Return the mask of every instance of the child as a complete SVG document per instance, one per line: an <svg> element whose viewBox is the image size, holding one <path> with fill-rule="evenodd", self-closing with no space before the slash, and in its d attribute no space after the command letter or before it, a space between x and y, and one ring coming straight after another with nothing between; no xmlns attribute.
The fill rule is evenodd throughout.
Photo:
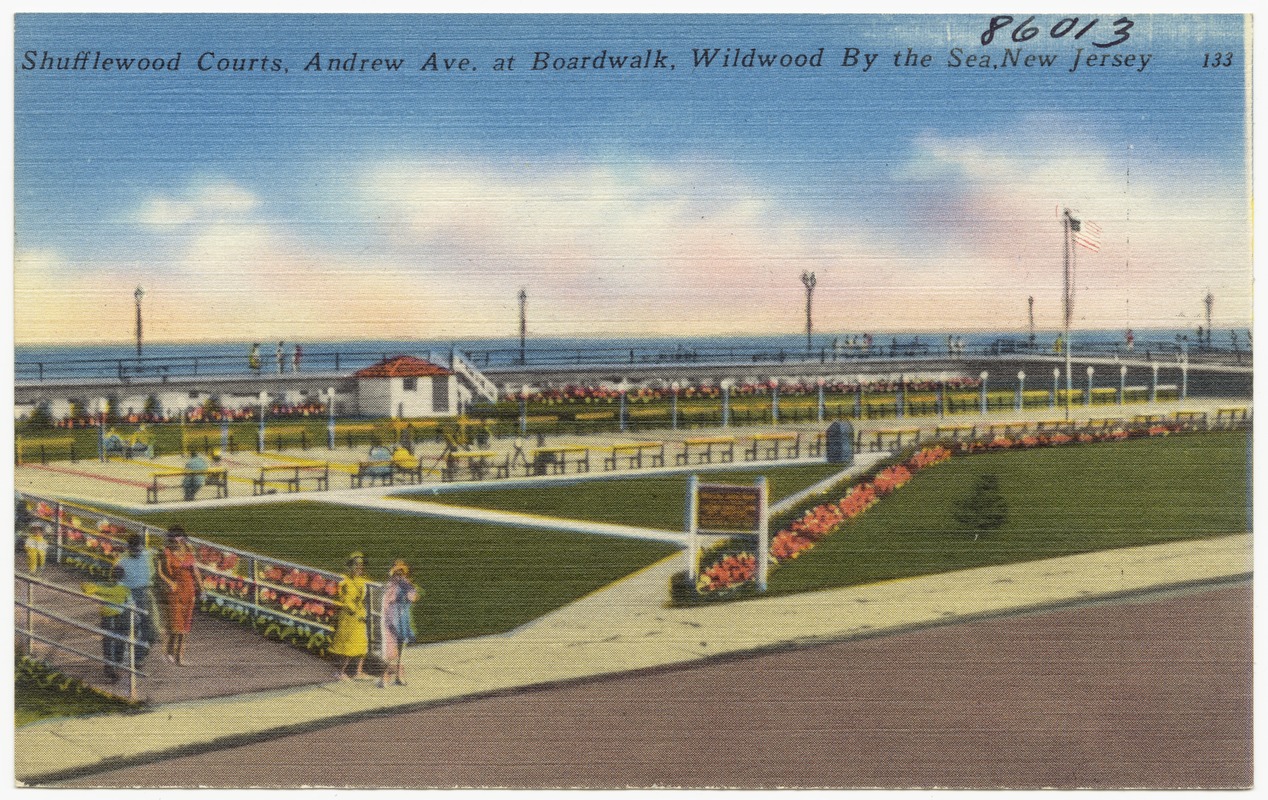
<svg viewBox="0 0 1268 800"><path fill-rule="evenodd" d="M26 537L24 546L28 562L29 572L36 575L45 564L48 545L44 536L45 526L41 523L34 524Z"/></svg>
<svg viewBox="0 0 1268 800"><path fill-rule="evenodd" d="M116 566L111 569L105 583L83 583L81 588L84 593L104 601L100 606L100 625L103 630L124 637L129 635L129 617L133 608L130 589L118 582L123 578L123 568ZM121 677L115 668L123 664L127 645L120 639L108 635L103 637L102 645L103 655L106 661L104 672L106 679L113 683Z"/></svg>

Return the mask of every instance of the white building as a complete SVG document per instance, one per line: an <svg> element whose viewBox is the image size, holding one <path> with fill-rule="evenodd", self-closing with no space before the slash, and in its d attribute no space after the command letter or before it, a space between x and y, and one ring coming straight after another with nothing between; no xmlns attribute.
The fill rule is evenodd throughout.
<svg viewBox="0 0 1268 800"><path fill-rule="evenodd" d="M459 388L456 374L450 370L419 358L401 355L393 357L355 373L357 384L357 412L360 416L406 418L450 416L459 412Z"/></svg>

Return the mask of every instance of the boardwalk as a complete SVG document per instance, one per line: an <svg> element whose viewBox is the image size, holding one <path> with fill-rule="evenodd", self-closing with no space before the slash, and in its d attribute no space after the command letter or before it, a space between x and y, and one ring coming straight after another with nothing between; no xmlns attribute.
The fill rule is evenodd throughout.
<svg viewBox="0 0 1268 800"><path fill-rule="evenodd" d="M187 648L188 666L180 667L165 661L160 643L141 667L147 675L139 683L140 699L152 705L295 687L326 682L335 674L329 662L292 646L266 640L246 628L207 614L197 614ZM104 678L101 664L36 642L33 653L66 675L83 680L88 684L126 695L128 685L123 681L111 686ZM34 614L36 633L83 651L97 654L101 652L100 638L66 624L49 621ZM34 597L37 604L54 603L58 613L96 626L99 607L92 602L37 588ZM39 576L46 581L76 588L86 579L84 574L51 564ZM17 580L16 591L19 598L25 597L26 583ZM14 610L20 624L24 624L25 612ZM18 637L19 652L26 642Z"/></svg>

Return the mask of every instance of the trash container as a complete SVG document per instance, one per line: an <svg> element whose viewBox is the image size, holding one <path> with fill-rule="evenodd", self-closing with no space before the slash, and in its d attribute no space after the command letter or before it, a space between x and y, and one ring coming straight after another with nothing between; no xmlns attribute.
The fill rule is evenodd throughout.
<svg viewBox="0 0 1268 800"><path fill-rule="evenodd" d="M828 463L841 464L849 466L853 463L854 433L853 426L847 421L838 420L832 423L826 431L826 459Z"/></svg>

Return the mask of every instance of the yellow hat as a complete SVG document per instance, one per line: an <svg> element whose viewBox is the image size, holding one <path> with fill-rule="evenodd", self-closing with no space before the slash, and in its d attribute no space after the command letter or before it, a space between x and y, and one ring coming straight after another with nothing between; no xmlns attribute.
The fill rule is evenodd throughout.
<svg viewBox="0 0 1268 800"><path fill-rule="evenodd" d="M396 559L388 573L389 577L398 574L400 574L405 577L409 577L409 565L402 559Z"/></svg>

